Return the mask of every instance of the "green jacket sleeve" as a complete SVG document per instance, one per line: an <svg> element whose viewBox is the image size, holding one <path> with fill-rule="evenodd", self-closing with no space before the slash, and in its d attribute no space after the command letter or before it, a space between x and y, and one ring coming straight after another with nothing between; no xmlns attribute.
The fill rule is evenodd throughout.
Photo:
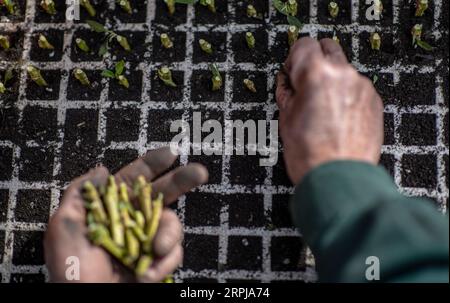
<svg viewBox="0 0 450 303"><path fill-rule="evenodd" d="M367 282L366 271L373 274L370 261L366 266L367 258L373 256L379 259L379 281L390 282L449 282L448 266L449 258L449 224L448 217L438 212L431 202L424 199L405 197L399 193L392 179L383 168L361 162L345 161L336 161L324 164L307 174L296 188L290 205L293 220L311 249L316 259L316 269L321 282Z"/></svg>

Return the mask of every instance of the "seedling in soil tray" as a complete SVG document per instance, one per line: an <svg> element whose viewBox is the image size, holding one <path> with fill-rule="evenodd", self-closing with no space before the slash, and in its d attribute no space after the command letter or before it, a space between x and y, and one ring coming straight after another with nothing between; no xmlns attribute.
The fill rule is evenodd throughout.
<svg viewBox="0 0 450 303"><path fill-rule="evenodd" d="M199 3L204 6L208 7L208 8L211 12L216 13L215 0L200 0Z"/></svg>
<svg viewBox="0 0 450 303"><path fill-rule="evenodd" d="M170 15L173 15L175 12L175 4L194 4L199 0L164 0L164 1L166 4Z"/></svg>
<svg viewBox="0 0 450 303"><path fill-rule="evenodd" d="M379 34L375 32L371 34L369 39L370 41L371 46L372 50L380 50L381 46L381 38Z"/></svg>
<svg viewBox="0 0 450 303"><path fill-rule="evenodd" d="M88 13L91 17L95 17L96 13L96 11L94 7L92 5L89 0L80 0L80 5L85 8Z"/></svg>
<svg viewBox="0 0 450 303"><path fill-rule="evenodd" d="M14 15L16 12L15 8L15 4L14 4L13 0L2 0L4 1L0 1L0 5L3 6L5 6L9 14Z"/></svg>
<svg viewBox="0 0 450 303"><path fill-rule="evenodd" d="M249 4L250 5L247 5L246 13L249 18L254 18L262 20L263 18L262 14L258 13L256 9L253 5Z"/></svg>
<svg viewBox="0 0 450 303"><path fill-rule="evenodd" d="M210 64L210 68L212 75L212 91L216 91L221 89L222 85L222 78L218 69L216 65L214 64Z"/></svg>
<svg viewBox="0 0 450 303"><path fill-rule="evenodd" d="M104 55L108 52L109 48L109 43L114 39L121 45L123 49L127 51L131 51L131 48L126 37L119 35L112 31L107 29L101 24L97 22L90 20L86 21L90 28L96 32L105 34L105 39L104 43L100 46L98 54L99 56L103 56Z"/></svg>
<svg viewBox="0 0 450 303"><path fill-rule="evenodd" d="M54 49L54 47L47 39L43 34L40 34L38 40L38 46L43 49Z"/></svg>
<svg viewBox="0 0 450 303"><path fill-rule="evenodd" d="M433 47L431 45L426 42L422 40L422 34L423 26L420 24L416 24L416 26L415 24L411 30L412 40L412 41L413 46L418 46L427 51L429 51L433 50Z"/></svg>
<svg viewBox="0 0 450 303"><path fill-rule="evenodd" d="M31 65L30 64L27 68L27 71L31 79L39 86L48 86L48 85L44 78L43 78L39 69Z"/></svg>
<svg viewBox="0 0 450 303"><path fill-rule="evenodd" d="M8 36L0 35L0 45L4 50L8 50L10 47L10 41Z"/></svg>
<svg viewBox="0 0 450 303"><path fill-rule="evenodd" d="M244 79L243 82L246 88L250 91L254 93L258 92L257 91L255 85L253 81L249 79Z"/></svg>
<svg viewBox="0 0 450 303"><path fill-rule="evenodd" d="M168 49L173 47L173 43L169 36L165 33L162 33L160 36L161 44L162 44L164 48Z"/></svg>
<svg viewBox="0 0 450 303"><path fill-rule="evenodd" d="M82 69L76 68L73 72L74 77L83 85L88 86L90 86L91 83L86 74Z"/></svg>
<svg viewBox="0 0 450 303"><path fill-rule="evenodd" d="M375 0L374 3L374 11L375 15L380 16L381 18L383 11L384 7L382 1L380 0Z"/></svg>
<svg viewBox="0 0 450 303"><path fill-rule="evenodd" d="M245 35L246 39L247 45L250 49L255 47L255 39L254 35L250 32L246 32L246 37Z"/></svg>
<svg viewBox="0 0 450 303"><path fill-rule="evenodd" d="M172 87L176 87L177 85L173 82L171 70L166 66L162 66L158 71L158 76L161 81L166 85Z"/></svg>
<svg viewBox="0 0 450 303"><path fill-rule="evenodd" d="M90 49L85 40L81 38L76 38L75 41L76 44L79 49L84 52L87 53L91 50Z"/></svg>
<svg viewBox="0 0 450 303"><path fill-rule="evenodd" d="M336 18L338 16L339 12L339 7L337 3L332 1L332 2L329 3L328 8L329 13L332 18Z"/></svg>
<svg viewBox="0 0 450 303"><path fill-rule="evenodd" d="M42 0L40 3L41 6L45 12L51 15L55 15L56 14L56 10L54 1L52 0Z"/></svg>
<svg viewBox="0 0 450 303"><path fill-rule="evenodd" d="M7 69L5 73L3 83L1 80L0 83L0 94L4 94L6 91L7 82L11 80L13 77L13 73L12 69Z"/></svg>
<svg viewBox="0 0 450 303"><path fill-rule="evenodd" d="M97 189L89 180L83 184L83 196L87 213L88 236L91 241L104 249L126 267L133 271L137 277L144 275L153 262L154 258L153 249L153 241L158 230L163 208L163 195L159 193L156 199L152 199L152 184L147 182L143 176L138 177L133 187L133 193L141 209L135 209L129 196L127 184L122 183L118 186L113 176L109 176L106 186ZM164 282L172 282L169 276Z"/></svg>
<svg viewBox="0 0 450 303"><path fill-rule="evenodd" d="M127 0L117 0L117 2L122 9L129 14L132 14L132 8L130 2Z"/></svg>
<svg viewBox="0 0 450 303"><path fill-rule="evenodd" d="M416 8L415 15L416 17L420 17L424 15L425 12L428 8L428 0L416 0Z"/></svg>
<svg viewBox="0 0 450 303"><path fill-rule="evenodd" d="M213 53L212 47L210 43L203 39L199 39L199 43L200 47L204 52L208 54L212 54L212 51Z"/></svg>
<svg viewBox="0 0 450 303"><path fill-rule="evenodd" d="M287 21L289 25L296 26L299 30L300 31L303 26L303 25L295 16L297 13L297 4L296 0L289 0L286 2L284 2L280 0L273 0L273 4L276 10L287 17Z"/></svg>
<svg viewBox="0 0 450 303"><path fill-rule="evenodd" d="M289 46L291 46L295 43L298 38L299 32L299 28L295 26L292 25L288 27L288 42Z"/></svg>
<svg viewBox="0 0 450 303"><path fill-rule="evenodd" d="M126 77L122 75L124 71L125 66L125 62L122 60L115 64L115 68L114 72L110 70L107 69L102 71L102 76L109 78L117 79L120 85L124 86L125 88L129 88L129 83Z"/></svg>

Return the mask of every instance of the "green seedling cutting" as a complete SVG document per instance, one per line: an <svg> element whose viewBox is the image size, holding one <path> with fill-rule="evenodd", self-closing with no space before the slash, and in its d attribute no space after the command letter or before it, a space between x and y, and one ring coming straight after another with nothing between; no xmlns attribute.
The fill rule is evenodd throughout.
<svg viewBox="0 0 450 303"><path fill-rule="evenodd" d="M216 91L221 89L223 83L221 75L216 65L215 64L211 64L209 65L212 75L212 79L211 77L212 85L212 91Z"/></svg>
<svg viewBox="0 0 450 303"><path fill-rule="evenodd" d="M132 8L130 2L127 0L117 0L118 5L127 13L130 14L132 14Z"/></svg>
<svg viewBox="0 0 450 303"><path fill-rule="evenodd" d="M416 4L415 2L416 8L415 15L416 17L420 17L424 15L426 10L427 10L429 6L428 1L429 0L416 0Z"/></svg>
<svg viewBox="0 0 450 303"><path fill-rule="evenodd" d="M28 66L27 67L27 71L31 79L39 86L48 86L47 82L45 80L42 76L40 70L34 66L30 65Z"/></svg>
<svg viewBox="0 0 450 303"><path fill-rule="evenodd" d="M338 16L339 12L339 7L337 3L332 1L328 5L328 9L329 13L332 18L336 18Z"/></svg>
<svg viewBox="0 0 450 303"><path fill-rule="evenodd" d="M88 13L91 17L95 17L96 15L96 11L94 7L90 2L89 0L80 0L80 5L84 8L85 8Z"/></svg>
<svg viewBox="0 0 450 303"><path fill-rule="evenodd" d="M0 4L5 7L10 15L15 15L16 13L15 5L13 1L14 0L3 0L2 4L1 2Z"/></svg>
<svg viewBox="0 0 450 303"><path fill-rule="evenodd" d="M372 50L376 50L379 51L381 47L381 36L377 33L375 32L371 34L369 39L371 46Z"/></svg>
<svg viewBox="0 0 450 303"><path fill-rule="evenodd" d="M418 46L423 49L427 51L431 51L435 48L423 40L422 39L423 28L422 24L416 24L416 26L415 24L411 30L412 40L413 47L414 46Z"/></svg>
<svg viewBox="0 0 450 303"><path fill-rule="evenodd" d="M246 32L246 35L245 35L247 46L251 49L255 47L255 39L254 35L250 32Z"/></svg>
<svg viewBox="0 0 450 303"><path fill-rule="evenodd" d="M163 47L167 49L171 48L173 47L173 43L168 34L164 33L163 32L160 36L160 40Z"/></svg>
<svg viewBox="0 0 450 303"><path fill-rule="evenodd" d="M12 68L10 68L5 71L3 82L1 80L0 83L0 94L4 94L5 93L7 89L6 88L8 82L14 77Z"/></svg>
<svg viewBox="0 0 450 303"><path fill-rule="evenodd" d="M109 69L103 70L101 75L104 77L111 78L118 80L119 84L125 87L125 88L129 88L129 83L127 79L123 74L125 67L125 62L122 60L115 64L115 67L114 71L108 70Z"/></svg>
<svg viewBox="0 0 450 303"><path fill-rule="evenodd" d="M211 44L207 41L203 39L199 39L199 43L200 47L202 50L203 51L208 54L212 54L213 50Z"/></svg>
<svg viewBox="0 0 450 303"><path fill-rule="evenodd" d="M83 85L88 86L90 86L91 83L86 74L82 69L76 68L73 72L74 77Z"/></svg>
<svg viewBox="0 0 450 303"><path fill-rule="evenodd" d="M288 2L284 2L280 0L273 0L273 4L276 10L280 13L286 16L288 24L292 26L296 26L299 30L300 32L303 27L303 24L293 15L291 14L295 11L292 10L292 3L289 7Z"/></svg>
<svg viewBox="0 0 450 303"><path fill-rule="evenodd" d="M57 13L54 1L52 0L42 0L40 3L40 5L42 8L47 14L54 15Z"/></svg>
<svg viewBox="0 0 450 303"><path fill-rule="evenodd" d="M291 25L291 26L288 27L288 42L289 46L291 46L297 41L299 33L299 28L296 26Z"/></svg>
<svg viewBox="0 0 450 303"><path fill-rule="evenodd" d="M257 91L255 85L253 81L247 78L248 79L244 79L243 82L244 86L250 91L254 93L258 92Z"/></svg>
<svg viewBox="0 0 450 303"><path fill-rule="evenodd" d="M39 48L43 49L47 49L50 50L54 49L54 47L47 39L43 34L40 34L38 38L38 44Z"/></svg>
<svg viewBox="0 0 450 303"><path fill-rule="evenodd" d="M9 37L4 35L0 35L0 45L4 50L8 50L10 47L10 42Z"/></svg>
<svg viewBox="0 0 450 303"><path fill-rule="evenodd" d="M126 37L119 35L112 31L107 29L101 24L95 21L91 20L86 20L87 24L89 25L92 30L98 33L104 33L105 35L105 39L103 43L101 45L99 49L98 54L100 56L104 56L109 50L111 41L114 39L120 44L123 49L127 51L131 51L131 48Z"/></svg>
<svg viewBox="0 0 450 303"><path fill-rule="evenodd" d="M87 53L91 50L90 49L85 40L81 38L76 38L75 41L76 44L79 49L84 52Z"/></svg>
<svg viewBox="0 0 450 303"><path fill-rule="evenodd" d="M199 0L200 5L206 6L212 13L216 13L216 11L215 0Z"/></svg>
<svg viewBox="0 0 450 303"><path fill-rule="evenodd" d="M177 86L174 82L172 78L172 74L170 70L167 66L163 66L157 71L159 79L166 85L171 87L175 87Z"/></svg>

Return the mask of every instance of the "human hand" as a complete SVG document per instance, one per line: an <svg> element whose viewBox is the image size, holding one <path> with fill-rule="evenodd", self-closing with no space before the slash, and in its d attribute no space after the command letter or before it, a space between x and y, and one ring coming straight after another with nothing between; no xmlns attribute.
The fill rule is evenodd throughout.
<svg viewBox="0 0 450 303"><path fill-rule="evenodd" d="M92 244L87 237L86 212L81 192L84 182L89 180L96 186L106 184L107 178L109 174L107 169L101 166L91 170L86 174L74 180L65 191L60 208L56 212L50 220L44 241L45 260L52 282L71 282L66 279L66 261L68 257L73 256L78 257L80 268L80 282L135 282L135 276L115 260L103 249ZM172 203L181 195L206 182L208 178L208 171L201 164L189 164L183 167L179 167L161 176L172 164L176 160L176 155L172 154L169 148L161 148L150 152L121 169L115 176L117 182L125 182L129 187L130 196L132 194L131 185L139 175L143 175L147 180L153 182L153 194L163 193L165 206ZM154 262L139 282L158 282L163 280L168 274L172 273L182 261L183 251L181 244L182 238L182 226L176 214L168 208L164 208L161 218L159 227L153 243L153 247L156 257Z"/></svg>
<svg viewBox="0 0 450 303"><path fill-rule="evenodd" d="M277 83L276 97L280 113L280 132L284 146L284 157L289 177L294 184L298 184L306 173L323 163L335 160L352 160L361 161L377 164L379 160L383 138L383 104L372 83L369 79L359 74L348 62L339 44L330 39L324 39L320 41L307 37L299 40L292 47L285 63L284 70L278 74Z"/></svg>

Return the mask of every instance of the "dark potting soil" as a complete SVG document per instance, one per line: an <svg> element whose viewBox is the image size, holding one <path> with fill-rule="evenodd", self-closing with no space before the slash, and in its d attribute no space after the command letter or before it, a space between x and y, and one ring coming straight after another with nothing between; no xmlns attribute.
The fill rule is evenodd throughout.
<svg viewBox="0 0 450 303"><path fill-rule="evenodd" d="M88 29L82 29L74 32L73 37L71 44L71 52L70 57L73 62L90 61L100 61L103 59L98 54L99 49L104 40L104 35L100 33L97 33ZM86 52L80 50L76 45L76 39L79 38L84 39L90 50L87 54Z"/></svg>
<svg viewBox="0 0 450 303"><path fill-rule="evenodd" d="M401 119L401 123L399 128L400 134L400 140L403 145L416 145L420 146L425 145L436 145L437 141L437 137L436 114L403 114Z"/></svg>
<svg viewBox="0 0 450 303"><path fill-rule="evenodd" d="M216 91L211 91L212 85L212 73L208 70L195 70L192 72L191 85L191 98L192 102L224 102L224 88L226 79L225 78L225 73L221 72L222 81L223 83L221 89Z"/></svg>
<svg viewBox="0 0 450 303"><path fill-rule="evenodd" d="M428 155L408 154L404 154L401 160L402 170L402 186L407 187L418 187L427 188L431 189L436 187L437 183L437 160L435 155Z"/></svg>
<svg viewBox="0 0 450 303"><path fill-rule="evenodd" d="M106 136L105 140L108 145L112 141L120 142L133 141L138 140L139 134L139 128L140 110L136 108L110 108L105 112L106 120Z"/></svg>
<svg viewBox="0 0 450 303"><path fill-rule="evenodd" d="M117 79L109 79L109 87L108 100L113 101L138 101L141 99L142 87L142 71L136 70L131 71L125 70L124 75L127 79L129 83L129 88L126 88L119 83Z"/></svg>
<svg viewBox="0 0 450 303"><path fill-rule="evenodd" d="M109 18L114 19L114 23L118 22L127 23L145 23L147 15L147 0L129 0L132 10L132 14L129 14L124 10L116 3L115 10L111 11Z"/></svg>
<svg viewBox="0 0 450 303"><path fill-rule="evenodd" d="M226 268L229 270L253 270L257 271L262 269L262 237L256 236L228 236L228 246L227 261ZM243 258L247 262L242 262Z"/></svg>
<svg viewBox="0 0 450 303"><path fill-rule="evenodd" d="M194 40L194 50L193 61L194 63L207 62L222 62L226 61L226 33L212 32L199 32L194 35L195 39ZM201 49L199 42L200 39L204 39L211 44L213 51L210 55Z"/></svg>
<svg viewBox="0 0 450 303"><path fill-rule="evenodd" d="M41 2L42 1L38 0L35 5L35 9L36 13L35 12L34 22L39 23L62 23L66 22L66 6L65 1L54 1L56 12L56 14L52 15L45 12L45 11L40 4Z"/></svg>
<svg viewBox="0 0 450 303"><path fill-rule="evenodd" d="M426 73L401 73L399 82L396 87L395 95L396 99L400 101L400 105L404 106L419 105L431 105L435 104L436 100L434 91L435 89L435 78L432 74Z"/></svg>
<svg viewBox="0 0 450 303"><path fill-rule="evenodd" d="M297 237L291 236L286 236L282 237L273 237L271 240L270 253L271 251L271 271L298 271L304 269L301 252L303 251L304 243L302 239Z"/></svg>
<svg viewBox="0 0 450 303"><path fill-rule="evenodd" d="M133 149L125 149L121 150L115 149L106 149L104 153L104 157L102 162L108 169L111 174L117 173L120 169L134 160L138 157L138 152Z"/></svg>
<svg viewBox="0 0 450 303"><path fill-rule="evenodd" d="M24 189L20 189L17 194L16 208L14 214L15 221L20 222L43 223L47 223L49 218L49 214L51 197L51 190Z"/></svg>
<svg viewBox="0 0 450 303"><path fill-rule="evenodd" d="M26 0L16 0L14 1L15 7L15 13L14 15L10 15L6 7L2 6L0 8L0 22L23 22L25 18L26 10Z"/></svg>
<svg viewBox="0 0 450 303"><path fill-rule="evenodd" d="M26 95L27 99L32 100L57 100L59 96L59 90L61 75L61 70L41 70L41 74L45 81L47 82L48 86L39 86L31 79L29 75L27 77Z"/></svg>
<svg viewBox="0 0 450 303"><path fill-rule="evenodd" d="M352 0L343 0L338 2L339 8L339 14L334 18L330 16L328 8L329 1L318 1L317 17L320 24L351 24L351 12Z"/></svg>
<svg viewBox="0 0 450 303"><path fill-rule="evenodd" d="M103 85L102 81L101 70L83 70L86 74L91 84L90 86L82 85L75 77L72 69L69 74L69 82L67 92L67 100L88 100L92 101L95 100L99 100Z"/></svg>
<svg viewBox="0 0 450 303"><path fill-rule="evenodd" d="M183 32L167 31L164 29L159 29L155 28L154 33L152 47L153 48L152 57L153 62L161 62L167 64L174 62L184 61L186 52L186 33ZM168 49L163 47L161 42L160 35L163 33L168 34L173 43L173 47Z"/></svg>
<svg viewBox="0 0 450 303"><path fill-rule="evenodd" d="M158 24L163 24L169 26L175 26L181 24L186 23L187 17L187 5L180 4L175 6L175 12L173 15L169 15L167 7L164 1L156 1L155 18L154 22Z"/></svg>
<svg viewBox="0 0 450 303"><path fill-rule="evenodd" d="M43 240L44 232L40 231L25 231L16 230L14 233L14 241L12 261L13 265L43 265L44 263Z"/></svg>
<svg viewBox="0 0 450 303"><path fill-rule="evenodd" d="M255 44L254 48L250 49L247 44L245 36L247 32L240 32L233 35L232 40L232 49L234 56L234 61L237 63L248 62L255 63L258 67L267 64L268 50L268 35L266 30L260 29L252 32L255 38Z"/></svg>
<svg viewBox="0 0 450 303"><path fill-rule="evenodd" d="M183 98L183 88L184 84L183 82L184 76L184 72L182 71L171 70L173 82L178 86L174 87L167 85L159 79L157 71L156 70L151 72L151 91L149 92L151 101L162 101L167 102L174 101L181 102Z"/></svg>
<svg viewBox="0 0 450 303"><path fill-rule="evenodd" d="M10 47L8 50L4 50L1 46L0 49L0 56L1 60L8 61L16 61L20 59L23 48L24 36L23 31L19 30L15 32L5 32L0 30L0 34L8 37L10 42Z"/></svg>
<svg viewBox="0 0 450 303"><path fill-rule="evenodd" d="M206 269L218 269L218 236L205 235L201 235L186 233L184 238L183 245L185 249L184 256L183 264L183 268L185 268L193 270L198 271Z"/></svg>
<svg viewBox="0 0 450 303"><path fill-rule="evenodd" d="M227 1L215 1L216 13L212 13L207 7L196 3L195 9L195 13L194 24L223 24L227 23L228 18Z"/></svg>
<svg viewBox="0 0 450 303"><path fill-rule="evenodd" d="M166 142L170 138L181 131L174 133L170 132L170 126L172 121L177 120L182 120L183 110L165 109L150 109L148 116L148 127L147 131L148 135L148 142Z"/></svg>
<svg viewBox="0 0 450 303"><path fill-rule="evenodd" d="M19 131L24 140L33 140L39 143L45 144L47 142L55 141L57 138L57 108L44 108L31 105L27 105L23 110L22 114L22 118L20 122L20 129Z"/></svg>
<svg viewBox="0 0 450 303"><path fill-rule="evenodd" d="M381 46L380 50L372 50L370 40L371 33L363 32L359 37L360 42L359 45L359 54L360 62L369 66L389 66L393 64L395 59L396 46L394 45L393 38L392 34L379 33L381 38Z"/></svg>
<svg viewBox="0 0 450 303"><path fill-rule="evenodd" d="M220 226L220 212L222 207L227 201L223 200L228 197L220 194L206 193L195 192L191 192L186 195L185 212L185 224L192 227L199 226Z"/></svg>

